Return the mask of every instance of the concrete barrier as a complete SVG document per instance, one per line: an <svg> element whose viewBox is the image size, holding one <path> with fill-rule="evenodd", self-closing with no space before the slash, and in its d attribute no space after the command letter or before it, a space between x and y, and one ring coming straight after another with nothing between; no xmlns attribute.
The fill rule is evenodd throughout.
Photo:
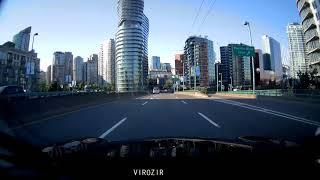
<svg viewBox="0 0 320 180"><path fill-rule="evenodd" d="M4 121L9 127L13 127L39 120L60 114L88 107L110 102L115 101L122 99L134 98L138 96L146 95L148 93L93 93L91 94L76 94L68 96L61 96L32 99L11 101L0 101L0 120Z"/></svg>
<svg viewBox="0 0 320 180"><path fill-rule="evenodd" d="M208 95L204 94L200 92L188 91L183 91L181 92L175 92L175 94L180 95L191 96L203 98L208 98Z"/></svg>

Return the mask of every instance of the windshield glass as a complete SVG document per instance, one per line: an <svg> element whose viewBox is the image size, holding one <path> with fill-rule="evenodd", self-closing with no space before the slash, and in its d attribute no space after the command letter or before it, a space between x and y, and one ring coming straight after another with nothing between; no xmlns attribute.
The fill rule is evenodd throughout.
<svg viewBox="0 0 320 180"><path fill-rule="evenodd" d="M31 0L22 3L18 0L0 1L0 2L0 131L40 149L55 144L91 137L100 138L111 141L127 141L169 137L229 140L237 140L243 136L259 137L303 143L309 138L320 134L320 40L320 1L316 0L235 0L231 1L219 0L199 0L195 1L177 0L94 0L90 1L62 0L49 1ZM5 86L9 86L7 94L1 94Z"/></svg>

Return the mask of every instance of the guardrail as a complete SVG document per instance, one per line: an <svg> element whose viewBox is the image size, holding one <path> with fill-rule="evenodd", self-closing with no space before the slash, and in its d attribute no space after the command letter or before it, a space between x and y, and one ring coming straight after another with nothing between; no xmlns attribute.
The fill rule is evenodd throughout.
<svg viewBox="0 0 320 180"><path fill-rule="evenodd" d="M287 90L281 89L273 89L271 90L256 90L255 93L258 96L272 96L276 97L279 96L298 97L311 97L320 98L320 91L318 90L307 90L293 89L295 90L289 89L285 89ZM254 94L252 90L245 90L243 91L226 91L222 93L229 94Z"/></svg>

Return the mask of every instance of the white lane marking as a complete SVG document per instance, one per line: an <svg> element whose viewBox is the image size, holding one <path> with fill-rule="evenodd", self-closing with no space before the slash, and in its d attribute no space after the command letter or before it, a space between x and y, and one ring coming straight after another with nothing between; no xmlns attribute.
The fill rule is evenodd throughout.
<svg viewBox="0 0 320 180"><path fill-rule="evenodd" d="M146 105L148 102L149 101L147 101L143 103L142 106Z"/></svg>
<svg viewBox="0 0 320 180"><path fill-rule="evenodd" d="M153 98L150 98L151 101Z"/></svg>
<svg viewBox="0 0 320 180"><path fill-rule="evenodd" d="M178 97L176 97L174 98L178 99Z"/></svg>
<svg viewBox="0 0 320 180"><path fill-rule="evenodd" d="M221 99L219 99L221 98L213 100L215 101L223 103L237 106L248 109L265 113L281 117L289 119L300 122L320 127L320 123L315 121L314 121L299 117L284 113L268 109L260 107L247 104L234 101Z"/></svg>
<svg viewBox="0 0 320 180"><path fill-rule="evenodd" d="M100 138L104 138L114 130L125 121L127 120L127 117L123 119L116 124L108 130L98 137Z"/></svg>
<svg viewBox="0 0 320 180"><path fill-rule="evenodd" d="M182 100L181 102L185 104L189 104L188 103Z"/></svg>
<svg viewBox="0 0 320 180"><path fill-rule="evenodd" d="M199 112L198 113L199 115L209 122L213 125L217 127L217 128L221 128L221 126L216 123L209 118L203 114Z"/></svg>

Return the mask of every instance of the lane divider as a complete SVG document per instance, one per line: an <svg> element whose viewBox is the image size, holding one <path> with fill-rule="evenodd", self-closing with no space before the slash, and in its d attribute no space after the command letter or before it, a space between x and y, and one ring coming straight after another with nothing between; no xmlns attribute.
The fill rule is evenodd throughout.
<svg viewBox="0 0 320 180"><path fill-rule="evenodd" d="M213 121L209 118L203 114L199 112L198 113L199 115L213 125L218 128L221 128L221 126Z"/></svg>
<svg viewBox="0 0 320 180"><path fill-rule="evenodd" d="M243 103L238 102L229 100L222 99L218 98L220 99L213 99L214 101L222 103L236 106L256 111L265 113L292 120L308 124L320 127L320 122L318 122L310 120L292 115L276 111L260 107Z"/></svg>
<svg viewBox="0 0 320 180"><path fill-rule="evenodd" d="M124 122L128 119L126 118L128 117L124 118L116 124L101 135L100 134L99 138L104 138L113 131Z"/></svg>
<svg viewBox="0 0 320 180"><path fill-rule="evenodd" d="M142 106L146 105L148 102L149 101L147 101L143 103Z"/></svg>
<svg viewBox="0 0 320 180"><path fill-rule="evenodd" d="M188 104L188 103L182 100L181 102L184 104Z"/></svg>

